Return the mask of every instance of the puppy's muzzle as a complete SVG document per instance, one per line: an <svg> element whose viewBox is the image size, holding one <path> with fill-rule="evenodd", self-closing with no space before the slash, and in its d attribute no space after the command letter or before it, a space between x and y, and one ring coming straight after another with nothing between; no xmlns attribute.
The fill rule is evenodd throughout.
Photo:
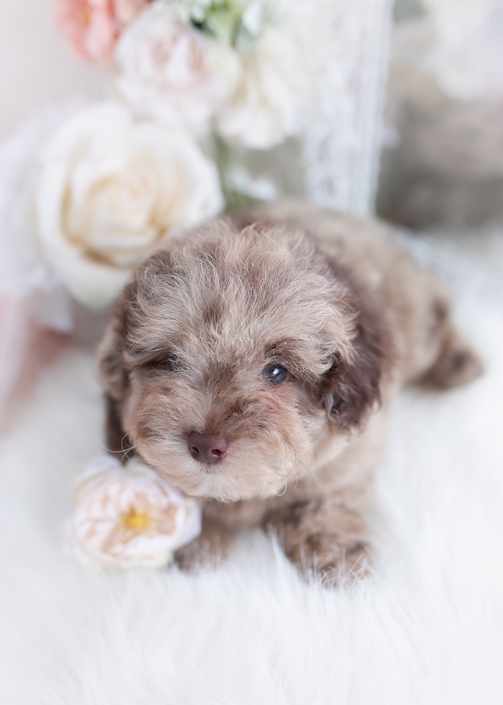
<svg viewBox="0 0 503 705"><path fill-rule="evenodd" d="M194 431L189 434L188 441L189 452L194 459L207 464L212 464L220 462L226 456L229 446L229 440L224 436L220 434L202 434Z"/></svg>

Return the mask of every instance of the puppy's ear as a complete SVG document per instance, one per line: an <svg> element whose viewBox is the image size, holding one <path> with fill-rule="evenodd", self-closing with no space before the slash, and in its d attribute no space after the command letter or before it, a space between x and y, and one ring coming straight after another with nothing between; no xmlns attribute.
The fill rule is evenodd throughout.
<svg viewBox="0 0 503 705"><path fill-rule="evenodd" d="M123 461L128 457L127 453L130 449L131 443L123 428L121 414L122 401L127 388L128 378L122 360L126 324L125 317L125 298L124 293L115 306L103 338L98 349L98 375L105 389L105 441L107 450L115 454Z"/></svg>
<svg viewBox="0 0 503 705"><path fill-rule="evenodd" d="M109 394L105 394L105 427L104 431L106 451L115 454L116 457L123 462L130 458L134 451L130 440L122 425L122 419L120 410L121 404L110 396Z"/></svg>
<svg viewBox="0 0 503 705"><path fill-rule="evenodd" d="M113 310L103 338L98 348L97 354L98 376L107 393L112 399L119 401L123 398L127 385L127 374L122 361L126 323L125 318L125 300L123 294Z"/></svg>
<svg viewBox="0 0 503 705"><path fill-rule="evenodd" d="M98 372L99 378L109 396L118 401L122 399L127 386L127 374L122 363L122 342L121 337L114 328L113 322L107 329L98 349Z"/></svg>
<svg viewBox="0 0 503 705"><path fill-rule="evenodd" d="M386 338L385 331L381 329L376 319L367 311L360 309L357 320L356 333L353 343L353 354L348 362L337 358L322 380L322 400L330 419L343 429L348 429L359 426L376 403L380 403L380 385L385 362Z"/></svg>

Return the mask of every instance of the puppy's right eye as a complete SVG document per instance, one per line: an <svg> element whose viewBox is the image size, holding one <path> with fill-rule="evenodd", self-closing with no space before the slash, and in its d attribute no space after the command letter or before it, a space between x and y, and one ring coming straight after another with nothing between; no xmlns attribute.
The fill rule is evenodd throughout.
<svg viewBox="0 0 503 705"><path fill-rule="evenodd" d="M158 358L151 360L146 365L154 370L168 370L173 372L177 372L183 369L184 365L183 361L177 355L171 354L167 356L160 356Z"/></svg>
<svg viewBox="0 0 503 705"><path fill-rule="evenodd" d="M183 361L176 355L172 354L167 357L163 362L163 366L173 372L177 372L181 370L184 366Z"/></svg>

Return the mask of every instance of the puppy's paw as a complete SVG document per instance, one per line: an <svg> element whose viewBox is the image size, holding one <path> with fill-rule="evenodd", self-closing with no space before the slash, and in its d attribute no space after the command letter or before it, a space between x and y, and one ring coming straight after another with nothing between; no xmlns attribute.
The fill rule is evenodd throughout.
<svg viewBox="0 0 503 705"><path fill-rule="evenodd" d="M201 534L193 541L175 552L174 560L177 565L184 570L191 573L195 573L204 568L210 568L218 566L227 555L230 542L230 533L220 524L204 516Z"/></svg>
<svg viewBox="0 0 503 705"><path fill-rule="evenodd" d="M332 586L347 582L355 578L363 577L367 574L369 565L368 554L369 546L364 536L364 527L360 516L347 508L324 507L322 503L310 501L268 515L264 523L266 528L273 530L282 545L286 555L297 567L304 578L319 577L323 585Z"/></svg>
<svg viewBox="0 0 503 705"><path fill-rule="evenodd" d="M480 358L454 329L450 329L446 336L439 356L435 363L423 380L424 386L442 389L448 389L467 384L478 378L484 372L484 366Z"/></svg>
<svg viewBox="0 0 503 705"><path fill-rule="evenodd" d="M339 585L365 576L368 572L368 544L362 539L357 539L347 545L340 546L340 536L327 533L318 533L306 537L304 542L285 549L286 554L296 566L303 577L309 579L313 577L321 579L321 583L327 587Z"/></svg>

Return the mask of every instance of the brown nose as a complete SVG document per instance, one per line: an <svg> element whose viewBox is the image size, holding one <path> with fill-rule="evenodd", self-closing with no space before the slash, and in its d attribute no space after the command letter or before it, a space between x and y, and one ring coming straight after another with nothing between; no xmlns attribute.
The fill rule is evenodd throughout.
<svg viewBox="0 0 503 705"><path fill-rule="evenodd" d="M225 436L218 434L202 434L194 431L189 434L188 441L189 450L193 458L203 463L212 464L221 461L228 451L229 445L229 441Z"/></svg>

